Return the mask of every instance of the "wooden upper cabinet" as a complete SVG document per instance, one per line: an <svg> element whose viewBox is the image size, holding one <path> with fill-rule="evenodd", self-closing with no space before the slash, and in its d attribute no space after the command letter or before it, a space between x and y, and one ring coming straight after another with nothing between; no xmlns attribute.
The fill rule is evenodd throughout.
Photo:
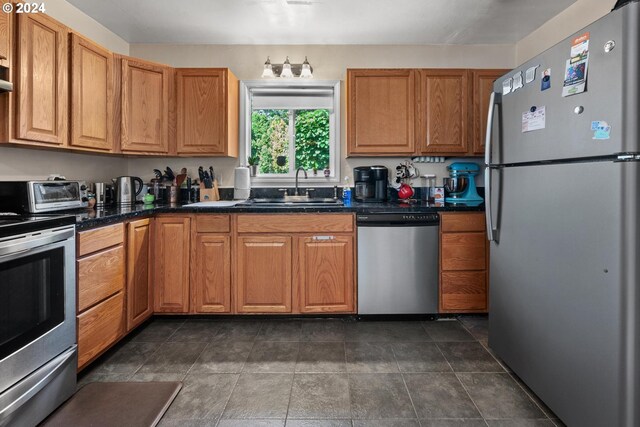
<svg viewBox="0 0 640 427"><path fill-rule="evenodd" d="M292 313L292 236L263 235L261 236L241 236L237 238L236 281L236 309L238 313Z"/></svg>
<svg viewBox="0 0 640 427"><path fill-rule="evenodd" d="M154 230L154 269L153 273L155 312L184 313L189 312L189 276L190 264L189 260L190 244L190 218L178 216L160 216L155 219Z"/></svg>
<svg viewBox="0 0 640 427"><path fill-rule="evenodd" d="M72 34L71 71L71 138L69 143L71 147L107 151L114 151L114 113L113 92L114 88L113 71L113 54L109 51L84 38L77 34Z"/></svg>
<svg viewBox="0 0 640 427"><path fill-rule="evenodd" d="M121 146L122 152L128 152L156 154L169 153L169 117L170 91L172 71L170 67L123 56L121 63Z"/></svg>
<svg viewBox="0 0 640 427"><path fill-rule="evenodd" d="M134 221L127 224L127 283L126 287L127 315L127 331L131 330L149 318L153 313L153 298L150 263L151 261L151 245L152 219L148 218Z"/></svg>
<svg viewBox="0 0 640 427"><path fill-rule="evenodd" d="M192 245L191 291L193 304L192 311L196 313L231 313L231 250L230 237L226 235L218 235L206 233L195 234L195 240Z"/></svg>
<svg viewBox="0 0 640 427"><path fill-rule="evenodd" d="M483 155L485 148L485 140L487 120L489 109L489 102L495 80L510 70L504 69L477 69L471 70L473 94L472 96L473 102L473 112L472 141L469 145L471 155Z"/></svg>
<svg viewBox="0 0 640 427"><path fill-rule="evenodd" d="M468 150L469 95L468 70L462 69L425 69L420 71L420 100L419 118L421 133L421 139L420 152L427 154L465 154Z"/></svg>
<svg viewBox="0 0 640 427"><path fill-rule="evenodd" d="M18 55L17 60L16 101L17 126L15 138L24 140L58 146L66 146L68 141L68 29L56 21L42 14L17 14L18 32Z"/></svg>
<svg viewBox="0 0 640 427"><path fill-rule="evenodd" d="M354 236L317 235L313 236L300 237L298 243L298 276L299 310L302 313L341 312L351 312L355 311L354 298L355 289L354 268Z"/></svg>
<svg viewBox="0 0 640 427"><path fill-rule="evenodd" d="M9 67L10 63L11 51L11 44L12 40L11 36L12 14L8 13L0 12L0 65L4 66ZM4 5L4 4L9 2L9 0L1 0L0 4Z"/></svg>
<svg viewBox="0 0 640 427"><path fill-rule="evenodd" d="M347 155L352 156L400 156L415 154L415 91L415 71L408 69L347 69Z"/></svg>
<svg viewBox="0 0 640 427"><path fill-rule="evenodd" d="M176 70L177 101L177 155L215 155L237 157L238 153L238 80L228 69L204 68L187 68Z"/></svg>

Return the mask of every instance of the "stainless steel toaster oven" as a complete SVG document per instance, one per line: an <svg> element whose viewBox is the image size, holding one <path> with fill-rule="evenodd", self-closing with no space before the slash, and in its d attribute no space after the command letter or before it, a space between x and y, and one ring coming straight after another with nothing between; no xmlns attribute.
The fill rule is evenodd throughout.
<svg viewBox="0 0 640 427"><path fill-rule="evenodd" d="M40 181L0 181L0 212L13 212L21 214L28 213L39 213L71 209L88 207L87 187L85 181L57 180L42 180Z"/></svg>

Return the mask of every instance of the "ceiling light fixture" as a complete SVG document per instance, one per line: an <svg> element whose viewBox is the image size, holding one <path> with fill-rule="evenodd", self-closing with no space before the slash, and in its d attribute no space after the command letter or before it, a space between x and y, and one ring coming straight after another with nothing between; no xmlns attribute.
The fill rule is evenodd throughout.
<svg viewBox="0 0 640 427"><path fill-rule="evenodd" d="M262 74L262 78L273 78L275 77L272 65L270 61L270 60L269 56L264 64L264 68Z"/></svg>
<svg viewBox="0 0 640 427"><path fill-rule="evenodd" d="M288 55L283 64L271 64L269 56L265 62L262 74L262 78L272 78L276 77L289 78L313 78L313 70L306 56L304 62L301 64L291 64Z"/></svg>

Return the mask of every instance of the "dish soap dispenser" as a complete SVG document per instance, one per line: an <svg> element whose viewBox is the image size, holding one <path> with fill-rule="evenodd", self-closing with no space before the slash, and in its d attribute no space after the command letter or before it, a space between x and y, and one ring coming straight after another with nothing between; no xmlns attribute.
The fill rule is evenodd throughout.
<svg viewBox="0 0 640 427"><path fill-rule="evenodd" d="M349 206L350 206L351 202L351 188L349 184L349 177L345 175L344 181L345 183L343 187L343 191L342 196L344 205Z"/></svg>

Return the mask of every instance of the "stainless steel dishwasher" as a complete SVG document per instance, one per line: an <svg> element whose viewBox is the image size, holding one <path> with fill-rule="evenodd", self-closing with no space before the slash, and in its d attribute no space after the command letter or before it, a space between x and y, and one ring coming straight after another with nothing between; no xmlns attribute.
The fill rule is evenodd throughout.
<svg viewBox="0 0 640 427"><path fill-rule="evenodd" d="M358 214L356 218L358 238L357 248L358 268L358 314L433 314L438 312L439 217L436 213L401 214L397 213L377 213L375 214Z"/></svg>

